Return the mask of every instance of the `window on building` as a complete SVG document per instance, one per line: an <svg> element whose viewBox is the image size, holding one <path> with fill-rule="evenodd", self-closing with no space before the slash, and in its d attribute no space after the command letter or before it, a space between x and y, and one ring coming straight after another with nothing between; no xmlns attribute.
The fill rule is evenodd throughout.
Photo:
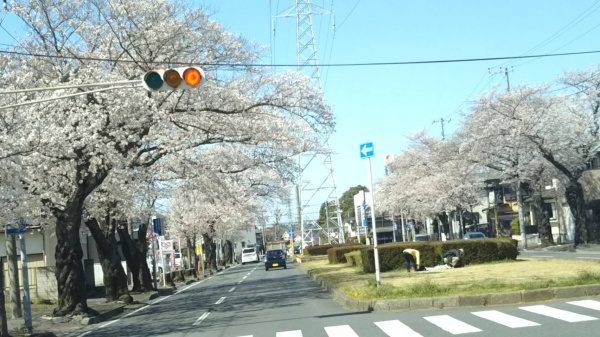
<svg viewBox="0 0 600 337"><path fill-rule="evenodd" d="M556 219L555 215L556 213L555 204L553 203L543 203L542 206L542 211L543 211L547 212L549 219Z"/></svg>

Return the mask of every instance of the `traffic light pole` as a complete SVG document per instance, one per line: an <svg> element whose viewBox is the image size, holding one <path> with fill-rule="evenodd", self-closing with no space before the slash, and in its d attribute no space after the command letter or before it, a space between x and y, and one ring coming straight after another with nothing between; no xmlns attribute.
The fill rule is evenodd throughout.
<svg viewBox="0 0 600 337"><path fill-rule="evenodd" d="M136 88L140 87L139 81L135 81L136 84L117 86L87 91L82 92L78 93L55 97L53 97L25 102L9 105L4 106L0 106L0 110L10 109L23 106L41 103L62 99L86 95L93 93L102 92L111 90L120 89ZM0 92L0 94L5 94L8 92ZM59 89L64 89L68 87L62 87ZM77 88L79 86L73 86L73 88ZM57 88L52 90L58 90Z"/></svg>

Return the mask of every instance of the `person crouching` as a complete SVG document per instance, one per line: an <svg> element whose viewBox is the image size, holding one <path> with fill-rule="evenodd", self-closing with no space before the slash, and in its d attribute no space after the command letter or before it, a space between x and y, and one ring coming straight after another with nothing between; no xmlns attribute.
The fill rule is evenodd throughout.
<svg viewBox="0 0 600 337"><path fill-rule="evenodd" d="M420 269L420 253L418 250L409 248L404 250L403 251L402 253L405 260L405 264L408 272L410 272L411 268L415 271L419 271Z"/></svg>

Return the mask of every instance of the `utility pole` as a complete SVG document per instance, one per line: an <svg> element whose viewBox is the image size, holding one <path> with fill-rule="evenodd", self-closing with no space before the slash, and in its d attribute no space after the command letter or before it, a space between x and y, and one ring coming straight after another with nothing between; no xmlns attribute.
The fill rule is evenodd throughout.
<svg viewBox="0 0 600 337"><path fill-rule="evenodd" d="M438 119L440 120L434 120L433 123L434 124L439 122L441 125L441 132L442 140L445 140L445 123L449 123L451 121L450 119L446 120L443 118Z"/></svg>
<svg viewBox="0 0 600 337"><path fill-rule="evenodd" d="M506 78L507 90L507 92L510 92L510 88L509 73L508 68L505 67L504 69L504 73ZM512 71L512 66L511 69Z"/></svg>

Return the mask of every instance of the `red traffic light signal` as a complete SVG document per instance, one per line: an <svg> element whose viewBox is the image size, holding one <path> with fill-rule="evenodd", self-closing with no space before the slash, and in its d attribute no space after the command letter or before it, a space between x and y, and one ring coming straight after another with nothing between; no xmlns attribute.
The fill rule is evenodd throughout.
<svg viewBox="0 0 600 337"><path fill-rule="evenodd" d="M168 91L180 89L192 89L201 85L204 81L205 76L204 72L201 68L194 66L185 67L166 69L160 69L148 71L144 74L142 84L149 91Z"/></svg>

